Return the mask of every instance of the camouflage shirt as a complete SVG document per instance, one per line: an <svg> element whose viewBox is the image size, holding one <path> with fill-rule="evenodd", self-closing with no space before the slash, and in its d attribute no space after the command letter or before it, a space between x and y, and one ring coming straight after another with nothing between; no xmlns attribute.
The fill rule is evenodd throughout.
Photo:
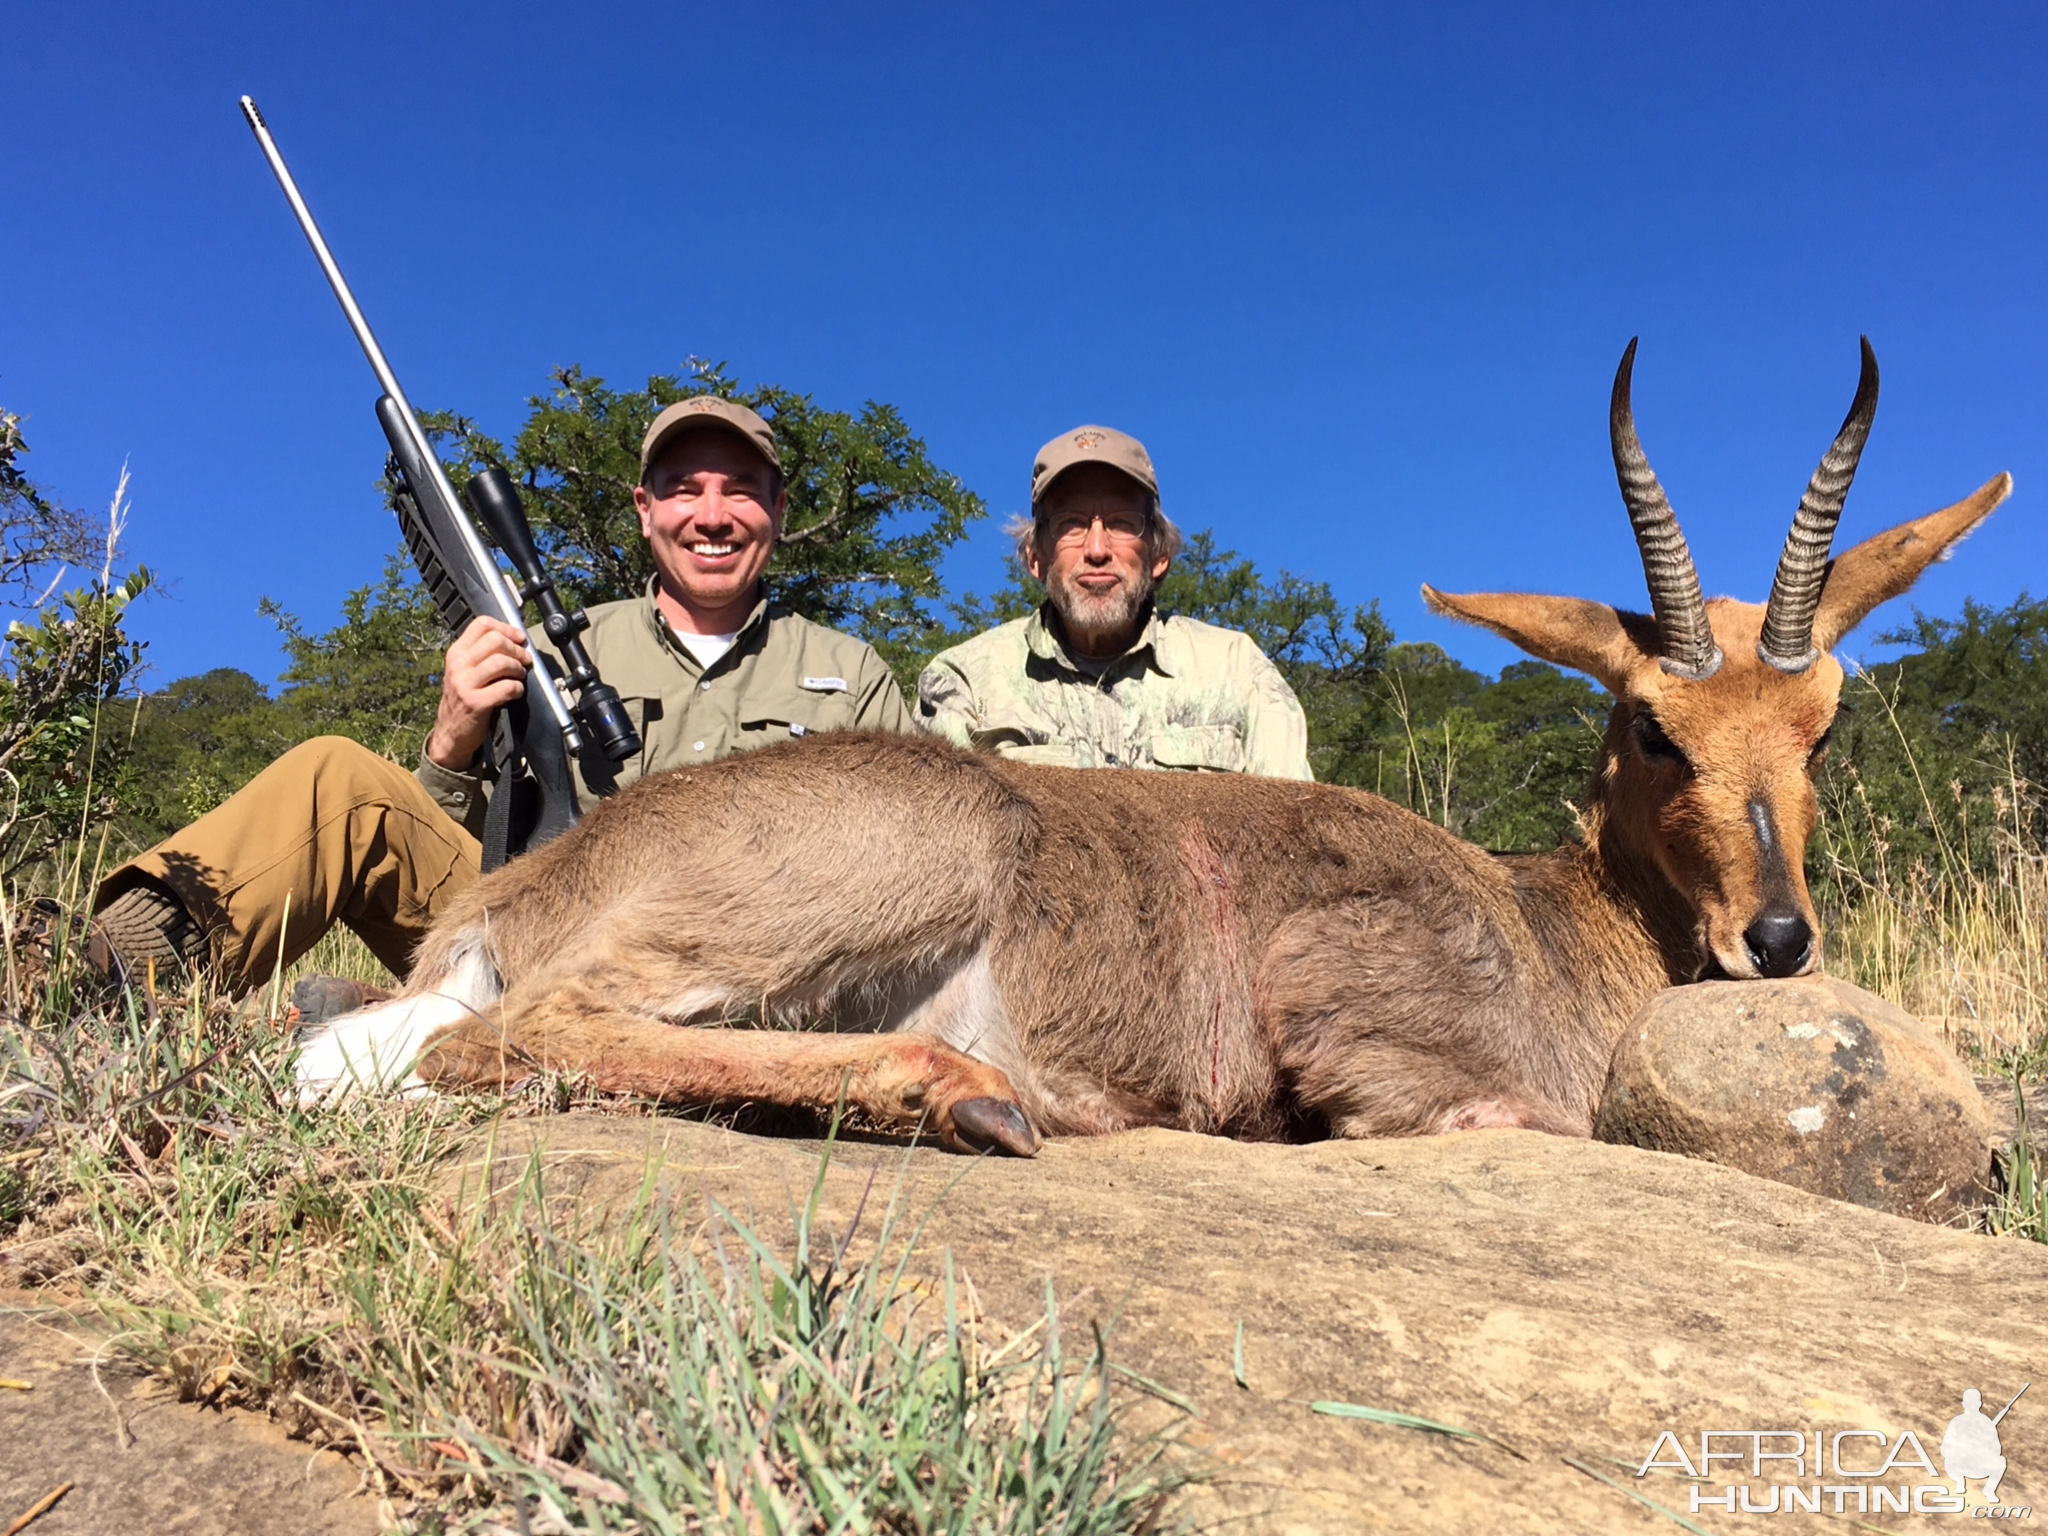
<svg viewBox="0 0 2048 1536"><path fill-rule="evenodd" d="M642 776L821 731L859 728L906 732L914 729L900 689L884 660L864 641L810 621L761 598L727 651L706 668L683 646L658 606L651 581L643 596L590 607L585 646L602 679L616 689L644 744L638 757L612 767L594 760L579 769L579 791L608 792ZM444 769L422 754L416 775L445 811L479 834L488 789L478 772ZM562 669L554 647L536 625L527 632L538 654L557 676ZM592 771L601 771L607 783L593 784Z"/></svg>
<svg viewBox="0 0 2048 1536"><path fill-rule="evenodd" d="M1107 663L1071 657L1041 611L1002 625L935 657L919 679L918 719L924 728L957 744L1023 761L1078 767L1104 766L1242 772L1310 780L1305 714L1273 664L1245 634L1182 617L1152 614L1130 649Z"/></svg>

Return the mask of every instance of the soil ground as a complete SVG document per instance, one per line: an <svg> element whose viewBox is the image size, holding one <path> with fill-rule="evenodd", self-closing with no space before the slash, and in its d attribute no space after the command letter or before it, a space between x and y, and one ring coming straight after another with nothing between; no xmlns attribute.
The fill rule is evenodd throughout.
<svg viewBox="0 0 2048 1536"><path fill-rule="evenodd" d="M35 1293L0 1292L0 1378L30 1382L31 1391L0 1387L0 1530L61 1484L75 1485L28 1529L30 1536L366 1536L381 1529L374 1499L358 1495L359 1476L339 1454L309 1451L261 1416L184 1404L105 1348L104 1336Z"/></svg>

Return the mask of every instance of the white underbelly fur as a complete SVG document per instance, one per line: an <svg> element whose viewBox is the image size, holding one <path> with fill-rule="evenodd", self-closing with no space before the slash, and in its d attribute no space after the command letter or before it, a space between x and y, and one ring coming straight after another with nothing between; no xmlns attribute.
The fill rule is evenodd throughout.
<svg viewBox="0 0 2048 1536"><path fill-rule="evenodd" d="M881 1026L884 1031L922 1033L936 1036L955 1050L1003 1071L1017 1087L1029 1076L1029 1065L995 984L988 947L984 944L953 970L935 979L933 984L891 1011Z"/></svg>
<svg viewBox="0 0 2048 1536"><path fill-rule="evenodd" d="M432 1038L444 1030L472 1018L495 1002L503 987L480 944L461 954L442 987L432 992L403 996L347 1015L302 1034L296 1070L301 1105L308 1108L339 1103L353 1092L391 1088L426 1091L413 1069Z"/></svg>

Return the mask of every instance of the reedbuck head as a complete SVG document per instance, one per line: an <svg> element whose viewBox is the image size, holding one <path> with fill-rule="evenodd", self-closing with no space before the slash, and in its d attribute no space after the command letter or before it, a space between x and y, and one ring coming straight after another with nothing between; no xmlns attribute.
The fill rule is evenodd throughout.
<svg viewBox="0 0 2048 1536"><path fill-rule="evenodd" d="M1964 502L1890 529L1830 561L1830 546L1876 410L1879 371L1866 338L1859 384L1851 410L1802 497L1765 607L1724 598L1707 600L1670 502L1645 456L1634 426L1630 389L1636 343L1631 341L1615 378L1610 421L1614 462L1645 567L1654 616L1643 616L1585 600L1517 594L1452 595L1422 588L1432 610L1492 629L1536 657L1594 676L1615 698L1598 773L1595 809L1604 856L1651 863L1691 907L1704 973L1746 978L1800 976L1820 965L1820 928L1803 874L1804 853L1818 814L1813 780L1827 748L1845 673L1830 650L1877 605L1902 593L2010 494L2011 476L2000 474Z"/></svg>

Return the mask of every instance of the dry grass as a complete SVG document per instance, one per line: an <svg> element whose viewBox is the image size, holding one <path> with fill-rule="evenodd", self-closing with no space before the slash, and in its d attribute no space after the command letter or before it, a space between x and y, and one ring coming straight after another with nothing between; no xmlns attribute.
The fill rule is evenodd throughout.
<svg viewBox="0 0 2048 1536"><path fill-rule="evenodd" d="M1934 1027L1978 1075L2010 1079L2019 1108L2015 1137L1998 1159L1999 1189L1984 1218L1991 1231L2048 1242L2048 1155L2038 1145L2027 1115L2028 1094L2038 1097L2048 1053L2048 854L2037 817L2038 793L2011 768L1986 797L1970 796L1959 781L1931 790L1902 731L1900 738L1915 780L1920 816L1914 841L1933 850L1903 861L1894 854L1902 830L1876 808L1854 769L1828 779L1813 853L1821 874L1814 887L1827 927L1826 969L1894 1003ZM1973 825L1969 808L1989 802L1989 818ZM1870 694L1888 707L1880 689Z"/></svg>
<svg viewBox="0 0 2048 1536"><path fill-rule="evenodd" d="M2028 809L2033 797L2017 780L1993 793L1993 825L1973 830L1959 815L1939 814L1931 800L1924 807L1938 853L1896 868L1891 857L1892 832L1852 776L1836 791L1816 841L1826 874L1819 891L1828 921L1827 968L1933 1024L1981 1073L2038 1075L2048 1056L2048 856Z"/></svg>
<svg viewBox="0 0 2048 1536"><path fill-rule="evenodd" d="M2048 870L2036 856L2013 862L1995 875L1939 876L1920 865L1869 898L1835 911L1830 924L1828 968L1933 1024L1982 1072L2040 1074L2048 1041L2042 1025L2048 994Z"/></svg>

